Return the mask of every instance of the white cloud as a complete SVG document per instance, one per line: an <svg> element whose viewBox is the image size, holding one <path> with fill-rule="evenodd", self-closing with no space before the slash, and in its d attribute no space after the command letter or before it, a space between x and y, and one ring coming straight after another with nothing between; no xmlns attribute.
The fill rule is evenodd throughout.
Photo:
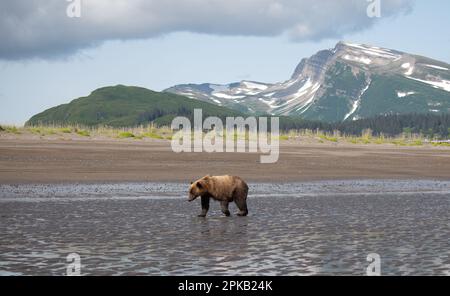
<svg viewBox="0 0 450 296"><path fill-rule="evenodd" d="M176 31L185 31L221 35L273 36L285 34L294 41L319 40L326 38L338 38L348 33L355 32L369 27L378 20L366 16L367 0L190 0L82 0L81 18L68 18L65 11L70 2L63 0L13 0L0 2L0 59L18 59L34 57L44 58L71 54L82 48L96 45L106 40L148 38ZM381 0L382 17L388 17L407 12L411 9L412 0Z"/></svg>

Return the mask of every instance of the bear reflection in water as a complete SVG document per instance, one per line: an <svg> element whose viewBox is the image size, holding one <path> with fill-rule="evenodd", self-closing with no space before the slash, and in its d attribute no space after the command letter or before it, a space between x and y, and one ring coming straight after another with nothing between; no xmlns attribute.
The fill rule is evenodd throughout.
<svg viewBox="0 0 450 296"><path fill-rule="evenodd" d="M189 201L193 201L200 196L201 200L202 211L199 217L205 217L209 209L209 202L211 198L220 202L222 211L226 216L230 216L230 212L228 208L229 203L234 201L239 209L238 216L246 216L248 213L247 205L248 185L240 177L234 176L212 176L208 175L191 183L189 191Z"/></svg>

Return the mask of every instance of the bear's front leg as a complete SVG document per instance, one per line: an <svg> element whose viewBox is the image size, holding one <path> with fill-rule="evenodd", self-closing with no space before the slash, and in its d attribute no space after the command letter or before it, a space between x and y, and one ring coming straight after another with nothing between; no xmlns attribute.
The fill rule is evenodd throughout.
<svg viewBox="0 0 450 296"><path fill-rule="evenodd" d="M198 217L205 217L209 209L209 205L210 197L208 196L201 196L201 204L202 210L201 214L198 215Z"/></svg>
<svg viewBox="0 0 450 296"><path fill-rule="evenodd" d="M230 216L230 212L228 208L228 206L229 202L227 201L222 201L220 202L221 206L221 209L224 215L225 214L226 216Z"/></svg>

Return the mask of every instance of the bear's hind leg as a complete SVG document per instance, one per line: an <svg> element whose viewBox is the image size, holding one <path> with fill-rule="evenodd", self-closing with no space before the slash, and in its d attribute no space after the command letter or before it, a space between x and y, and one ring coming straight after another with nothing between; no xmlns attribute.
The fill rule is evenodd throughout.
<svg viewBox="0 0 450 296"><path fill-rule="evenodd" d="M247 203L246 201L248 193L248 187L244 182L244 186L241 188L237 188L233 193L233 199L237 206L239 210L240 211L236 214L239 216L247 216L248 212Z"/></svg>
<svg viewBox="0 0 450 296"><path fill-rule="evenodd" d="M247 216L248 212L247 206L246 199L241 199L237 198L236 200L235 198L235 202L239 210L240 211L236 214L239 216Z"/></svg>
<svg viewBox="0 0 450 296"><path fill-rule="evenodd" d="M221 209L224 215L225 214L226 216L230 216L230 212L228 208L229 203L227 202L229 201L222 201L220 202L221 206Z"/></svg>
<svg viewBox="0 0 450 296"><path fill-rule="evenodd" d="M202 210L201 214L198 215L198 217L205 217L209 209L209 205L210 197L208 196L202 196L201 199L201 204Z"/></svg>

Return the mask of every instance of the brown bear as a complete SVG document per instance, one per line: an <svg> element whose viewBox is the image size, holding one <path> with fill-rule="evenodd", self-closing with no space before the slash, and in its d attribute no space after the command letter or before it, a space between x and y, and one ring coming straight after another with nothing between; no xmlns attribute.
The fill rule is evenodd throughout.
<svg viewBox="0 0 450 296"><path fill-rule="evenodd" d="M202 211L199 217L205 217L208 211L210 198L211 198L220 202L222 211L226 216L230 216L230 212L228 209L229 202L235 202L239 210L237 214L239 216L246 216L248 213L247 205L246 201L248 192L248 185L240 177L234 176L212 176L208 175L192 183L189 190L189 201L193 201L199 196L201 196L201 201Z"/></svg>

